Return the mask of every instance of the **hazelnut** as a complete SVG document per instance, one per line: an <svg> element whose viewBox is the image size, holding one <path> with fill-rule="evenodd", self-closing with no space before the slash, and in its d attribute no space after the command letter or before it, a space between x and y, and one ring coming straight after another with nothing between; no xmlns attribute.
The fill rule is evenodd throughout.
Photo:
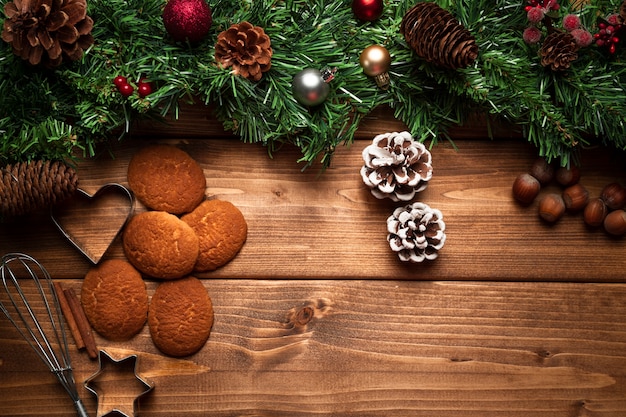
<svg viewBox="0 0 626 417"><path fill-rule="evenodd" d="M596 227L602 225L606 216L608 212L608 208L604 202L601 198L592 198L588 203L584 210L583 214L584 222L588 225L592 227Z"/></svg>
<svg viewBox="0 0 626 417"><path fill-rule="evenodd" d="M567 211L572 212L577 212L584 209L587 204L589 200L589 194L587 190L584 186L579 183L567 187L563 192L562 195Z"/></svg>
<svg viewBox="0 0 626 417"><path fill-rule="evenodd" d="M546 159L542 157L538 157L533 164L530 170L530 174L534 177L543 185L549 183L554 177L554 166L549 163Z"/></svg>
<svg viewBox="0 0 626 417"><path fill-rule="evenodd" d="M626 189L618 183L611 183L604 187L601 193L601 197L609 209L614 210L623 208L626 203Z"/></svg>
<svg viewBox="0 0 626 417"><path fill-rule="evenodd" d="M626 234L626 211L619 209L609 213L604 220L604 227L606 231L610 234L614 235L619 236Z"/></svg>
<svg viewBox="0 0 626 417"><path fill-rule="evenodd" d="M519 202L525 205L532 203L539 193L541 186L538 180L534 177L528 173L524 173L519 175L515 180L512 187L513 197Z"/></svg>
<svg viewBox="0 0 626 417"><path fill-rule="evenodd" d="M560 167L556 170L555 177L557 182L563 186L570 186L577 183L580 178L580 171L578 167L572 165L569 168L565 167Z"/></svg>
<svg viewBox="0 0 626 417"><path fill-rule="evenodd" d="M539 201L539 216L546 221L550 223L554 223L561 218L565 211L565 204L561 195L555 193L551 193L546 195Z"/></svg>

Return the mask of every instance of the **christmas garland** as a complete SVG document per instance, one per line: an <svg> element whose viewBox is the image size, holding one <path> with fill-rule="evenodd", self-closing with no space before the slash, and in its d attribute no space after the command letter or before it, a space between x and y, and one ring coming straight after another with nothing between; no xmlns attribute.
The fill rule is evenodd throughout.
<svg viewBox="0 0 626 417"><path fill-rule="evenodd" d="M178 29L166 21L179 13L164 14L166 0L79 0L0 0L5 15L0 52L0 165L36 159L67 160L79 154L91 158L100 144L122 139L138 119L151 118L158 122L178 115L182 102L202 102L214 111L217 118L244 141L264 144L272 154L285 142L297 146L302 152L301 163L329 165L336 146L350 143L363 117L380 105L389 105L417 140L435 142L451 127L463 123L476 112L517 125L542 156L568 166L580 148L591 144L626 150L626 49L620 45L626 10L623 0L557 2L553 0L437 0L435 9L415 10L415 0L380 1L381 10L372 9L371 2L340 0L287 0L283 1L211 0L209 11L199 6ZM257 43L255 61L236 66L227 45L239 35ZM383 83L363 60L362 52L374 44L390 54ZM297 76L304 70L319 72L328 88L320 84L312 103ZM459 58L457 46L471 41L474 48ZM40 16L38 31L20 32ZM53 7L66 8L65 19L59 19ZM443 62L432 61L441 51L447 55ZM431 21L420 31L417 25Z"/></svg>

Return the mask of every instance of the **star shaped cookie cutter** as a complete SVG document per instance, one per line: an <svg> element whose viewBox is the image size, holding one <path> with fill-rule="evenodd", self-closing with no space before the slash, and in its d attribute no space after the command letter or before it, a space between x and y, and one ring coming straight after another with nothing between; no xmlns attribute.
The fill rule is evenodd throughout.
<svg viewBox="0 0 626 417"><path fill-rule="evenodd" d="M118 360L114 359L105 350L99 350L99 370L84 382L85 388L96 396L98 405L97 417L135 417L138 400L154 388L154 384L142 378L137 371L137 355L131 355Z"/></svg>

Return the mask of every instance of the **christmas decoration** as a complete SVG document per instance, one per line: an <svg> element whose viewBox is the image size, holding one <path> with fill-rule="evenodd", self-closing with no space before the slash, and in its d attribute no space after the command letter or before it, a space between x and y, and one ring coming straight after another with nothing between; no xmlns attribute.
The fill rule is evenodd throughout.
<svg viewBox="0 0 626 417"><path fill-rule="evenodd" d="M162 15L163 23L170 36L176 41L183 41L187 40L192 43L201 41L206 36L210 29L212 24L212 12L205 0L168 0Z"/></svg>
<svg viewBox="0 0 626 417"><path fill-rule="evenodd" d="M272 48L270 39L261 27L255 26L245 21L239 24L234 24L227 30L218 35L217 42L215 49L215 57L218 63L224 68L233 67L233 73L255 81L259 81L263 73L268 71L271 67Z"/></svg>
<svg viewBox="0 0 626 417"><path fill-rule="evenodd" d="M384 10L384 0L352 0L352 9L354 13L357 18L363 21L374 21L378 19L382 14Z"/></svg>
<svg viewBox="0 0 626 417"><path fill-rule="evenodd" d="M73 194L77 190L78 177L74 169L61 162L39 161L33 161L9 165L4 168L0 169L1 178L0 189L0 219L8 218L28 214L48 207L64 200Z"/></svg>
<svg viewBox="0 0 626 417"><path fill-rule="evenodd" d="M446 239L444 218L440 211L420 202L416 202L406 206L395 209L392 215L387 219L388 241L392 250L397 253L400 260L415 263L423 262L425 260L435 260L438 256L438 252L444 245Z"/></svg>
<svg viewBox="0 0 626 417"><path fill-rule="evenodd" d="M137 87L139 96L142 98L144 98L152 93L153 89L152 83L148 82L147 82L145 78L141 78L139 82Z"/></svg>
<svg viewBox="0 0 626 417"><path fill-rule="evenodd" d="M374 77L376 82L379 87L385 90L389 87L390 79L388 72L391 62L391 57L387 49L380 45L371 45L363 50L360 56L360 64L365 74L369 76Z"/></svg>
<svg viewBox="0 0 626 417"><path fill-rule="evenodd" d="M557 32L553 32L547 36L540 50L541 60L541 64L545 67L549 67L554 71L562 71L568 69L571 63L578 58L577 52L579 48L573 37L570 33Z"/></svg>
<svg viewBox="0 0 626 417"><path fill-rule="evenodd" d="M389 198L393 201L410 201L416 193L425 189L432 176L432 158L430 153L423 144L414 140L410 133L405 131L400 133L395 132L378 135L373 139L372 143L361 152L365 163L360 172L364 182L370 189L372 194L379 199Z"/></svg>
<svg viewBox="0 0 626 417"><path fill-rule="evenodd" d="M93 21L87 14L87 5L85 0L42 0L38 1L24 0L17 0L4 4L4 11L7 17L3 24L2 39L10 44L14 53L31 64L36 65L42 63L49 67L55 67L62 63L63 56L72 62L81 58L84 50L94 42L91 33Z"/></svg>
<svg viewBox="0 0 626 417"><path fill-rule="evenodd" d="M400 30L409 44L419 56L427 61L444 68L453 69L464 68L472 64L478 55L478 48L474 38L467 29L456 20L452 14L435 3L427 2L419 2L406 13L402 20Z"/></svg>
<svg viewBox="0 0 626 417"><path fill-rule="evenodd" d="M308 106L315 106L320 104L325 101L329 93L330 89L328 82L324 78L320 71L312 68L308 68L301 71L294 76L292 83L292 89L294 97L301 104Z"/></svg>
<svg viewBox="0 0 626 417"><path fill-rule="evenodd" d="M563 167L577 164L581 150L593 145L626 151L626 95L625 48L621 48L624 28L624 0L593 0L582 2L487 0L421 3L405 0L384 2L384 17L364 23L344 0L279 2L223 0L211 12L212 24L201 45L173 41L163 23L164 0L89 0L89 12L83 23L95 21L94 41L78 60L48 69L42 66L49 59L43 42L33 48L42 51L40 65L34 66L13 51L30 21L18 16L33 5L28 1L1 0L4 8L0 46L0 166L35 159L59 160L94 156L101 142L123 139L139 118L174 120L185 108L180 105L192 96L244 142L260 143L272 154L285 143L295 144L302 154L298 161L307 167L316 164L329 167L335 149L351 142L362 120L379 105L391 105L394 115L418 141L434 146L442 139L450 140L448 129L486 113L492 121L509 123L516 134L523 134L542 157ZM323 111L314 111L294 101L293 77L304 68L322 68L326 65L337 66L339 75L329 98L323 102ZM221 58L213 54L228 46L224 39L207 48L234 22L248 22L262 28L271 43L271 64L267 61L269 49L262 53L263 64L243 49L232 48ZM383 45L394 59L389 71L393 79L393 89L372 88L372 80L364 75L358 61L363 50L373 44ZM547 71L541 64L544 41L551 32L569 33L578 47L576 60L562 60L563 52L554 47L549 54ZM113 79L120 74L134 90L126 97L110 86ZM152 92L143 98L137 81L149 74ZM73 8L82 1L58 0L53 6ZM418 58L417 48L445 65ZM236 74L254 72L257 63L265 69L250 78ZM240 33L240 40L258 39L258 34ZM78 51L89 36L83 34L76 43ZM559 71L549 69L558 62ZM74 46L59 44L68 51Z"/></svg>

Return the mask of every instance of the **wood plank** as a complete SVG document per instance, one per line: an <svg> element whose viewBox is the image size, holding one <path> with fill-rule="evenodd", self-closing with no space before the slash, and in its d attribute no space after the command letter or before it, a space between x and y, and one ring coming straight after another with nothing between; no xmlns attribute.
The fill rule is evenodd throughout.
<svg viewBox="0 0 626 417"><path fill-rule="evenodd" d="M216 320L209 341L199 353L179 360L161 355L153 346L147 329L128 342L109 342L98 337L99 346L117 359L137 353L139 374L155 383L155 390L140 400L140 416L349 416L562 417L579 416L612 417L626 414L626 284L502 283L349 280L345 281L217 280L203 280L213 300ZM0 317L0 414L16 416L72 416L72 403L4 317ZM97 363L71 348L75 375L90 415L95 415L96 399L82 388L82 382L97 370ZM80 291L81 280L65 280L64 286ZM158 283L147 282L150 296Z"/></svg>
<svg viewBox="0 0 626 417"><path fill-rule="evenodd" d="M457 149L444 142L432 148L434 175L427 189L415 198L443 211L447 229L447 241L437 260L418 265L408 265L400 262L388 247L386 239L386 220L397 204L373 198L362 182L359 171L362 164L361 151L370 142L358 139L351 147L338 148L331 168L324 172L314 167L302 172L302 166L296 163L300 152L287 146L270 159L262 146L243 143L235 139L158 139L162 142L174 144L190 153L202 166L207 178L207 197L229 200L241 209L249 224L249 239L236 259L217 271L201 276L207 278L344 279L497 280L552 280L622 282L626 277L626 237L614 238L599 230L592 230L585 226L580 215L566 215L557 225L549 226L537 219L536 204L528 208L519 206L511 197L511 186L515 176L528 170L536 155L535 149L522 140L464 140L456 142ZM56 278L76 278L83 276L91 265L55 229L47 215L0 225L0 252L24 251L40 259ZM81 188L90 193L110 182L126 184L126 168L132 154L151 139L136 139L124 142L114 150L114 159L104 154L97 158L80 162L78 169ZM583 152L582 182L595 197L608 182L625 180L625 156L596 149ZM123 257L119 239L105 257ZM543 191L561 191L552 185Z"/></svg>

